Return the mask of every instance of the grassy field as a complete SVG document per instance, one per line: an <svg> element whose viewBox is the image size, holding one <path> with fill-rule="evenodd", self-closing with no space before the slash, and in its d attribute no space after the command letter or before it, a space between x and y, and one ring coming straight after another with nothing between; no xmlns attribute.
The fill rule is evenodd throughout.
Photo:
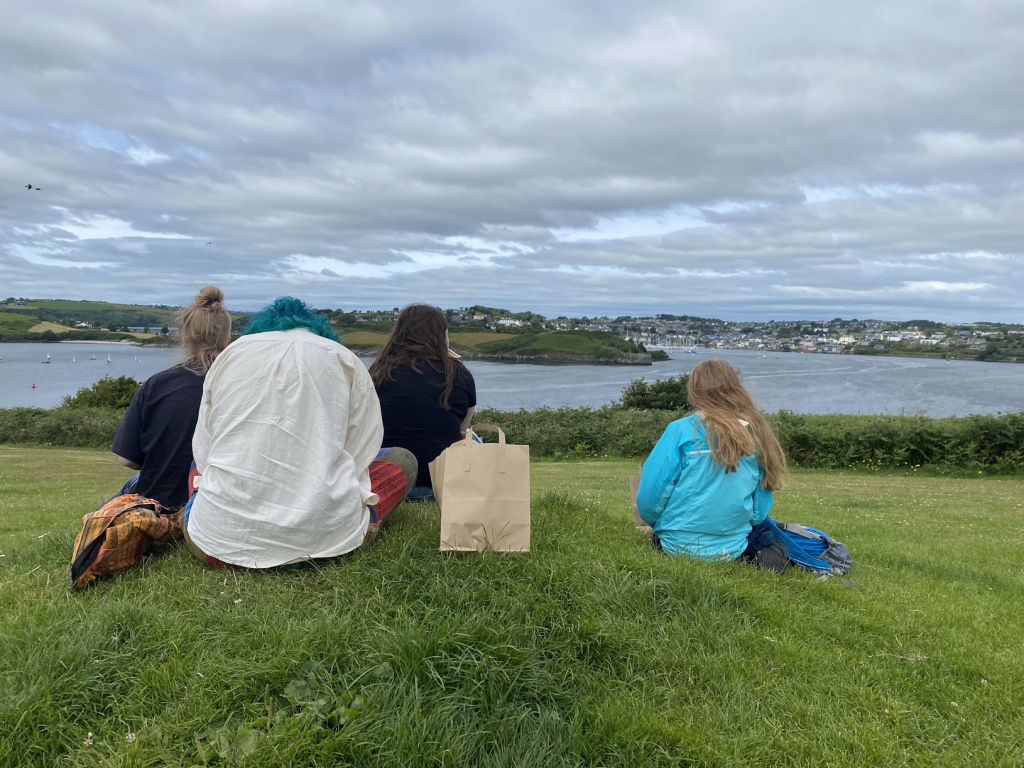
<svg viewBox="0 0 1024 768"><path fill-rule="evenodd" d="M451 342L455 345L469 347L475 347L481 344L489 342L515 338L516 334L507 334L492 332L451 332L449 337Z"/></svg>
<svg viewBox="0 0 1024 768"><path fill-rule="evenodd" d="M38 320L33 317L10 312L0 311L0 331L27 331L33 326L37 324Z"/></svg>
<svg viewBox="0 0 1024 768"><path fill-rule="evenodd" d="M388 336L388 334L371 331L342 331L339 333L343 343L350 345L366 346L371 345L380 346L385 342Z"/></svg>
<svg viewBox="0 0 1024 768"><path fill-rule="evenodd" d="M1018 560L1024 541L1024 481L1004 478L954 479L800 471L777 500L776 517L821 526L851 546L854 585L791 570L778 577L737 565L672 559L655 553L630 524L625 483L636 462L534 463L533 550L528 556L441 556L436 506L404 505L394 514L377 546L313 571L252 573L209 570L176 546L80 594L68 591L68 562L81 515L117 488L127 475L105 451L0 447L0 766L372 765L529 766L588 765L1024 765L1024 668L1021 664L1024 582Z"/></svg>
<svg viewBox="0 0 1024 768"><path fill-rule="evenodd" d="M68 319L78 322L83 321L91 324L98 323L104 328L112 321L119 326L150 326L159 328L163 325L178 326L178 310L172 308L141 305L118 304L102 302L59 300L28 301L23 305L7 307L6 315L20 315L32 321L30 326L50 321ZM48 326L39 329L39 333L48 329L57 332L72 330L57 323L57 327ZM0 330L4 329L0 321Z"/></svg>
<svg viewBox="0 0 1024 768"><path fill-rule="evenodd" d="M36 333L42 333L48 330L58 333L62 333L75 330L64 325L50 321L42 321L27 329L29 332Z"/></svg>
<svg viewBox="0 0 1024 768"><path fill-rule="evenodd" d="M40 321L36 317L11 313L0 312L0 331L18 331L39 334L49 331L59 334L70 334L67 340L73 340L76 334L81 330L48 320ZM124 332L124 335L142 339L152 338L159 334L153 334L137 332Z"/></svg>
<svg viewBox="0 0 1024 768"><path fill-rule="evenodd" d="M106 302L63 300L35 300L27 302L22 306L26 309L38 309L70 315L76 315L82 313L101 313L113 310L131 313L142 312L162 319L169 323L174 324L178 310L174 308L145 305L122 304Z"/></svg>
<svg viewBox="0 0 1024 768"><path fill-rule="evenodd" d="M339 329L339 333L346 344L362 346L382 346L388 337L387 333L371 331ZM472 333L452 333L449 338L454 345L468 347L474 347L480 344L488 342L514 338L514 335L488 332L474 332Z"/></svg>
<svg viewBox="0 0 1024 768"><path fill-rule="evenodd" d="M477 351L486 354L520 355L527 356L545 356L575 355L602 358L613 358L625 353L640 352L639 348L631 342L612 333L595 331L575 331L571 332L546 332L516 335L504 340L489 341L476 346Z"/></svg>

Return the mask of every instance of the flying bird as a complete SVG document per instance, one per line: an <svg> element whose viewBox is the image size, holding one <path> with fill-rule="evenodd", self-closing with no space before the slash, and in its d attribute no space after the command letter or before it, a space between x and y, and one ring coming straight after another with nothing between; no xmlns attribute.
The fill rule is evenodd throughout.
<svg viewBox="0 0 1024 768"><path fill-rule="evenodd" d="M212 244L212 241L208 242L205 244L209 245Z"/></svg>
<svg viewBox="0 0 1024 768"><path fill-rule="evenodd" d="M25 187L26 189L31 190L33 189L33 185L29 184L25 185Z"/></svg>

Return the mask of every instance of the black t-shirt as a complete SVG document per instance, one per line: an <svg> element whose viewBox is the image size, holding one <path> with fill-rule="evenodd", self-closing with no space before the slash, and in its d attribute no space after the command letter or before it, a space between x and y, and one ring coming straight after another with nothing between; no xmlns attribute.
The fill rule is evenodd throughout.
<svg viewBox="0 0 1024 768"><path fill-rule="evenodd" d="M188 499L187 480L193 458L192 441L202 397L204 376L180 367L173 367L149 377L133 398L111 446L112 453L142 466L137 491L138 495L156 499L166 508L182 507Z"/></svg>
<svg viewBox="0 0 1024 768"><path fill-rule="evenodd" d="M419 469L416 485L431 487L428 465L446 448L461 438L461 425L471 407L476 405L476 389L472 375L461 362L456 361L456 374L449 400L449 410L444 410L440 403L440 396L444 388L444 373L435 370L428 361L418 362L421 373L417 373L407 364L400 365L394 372L395 381L382 384L376 388L381 407L384 430L383 445L387 447L401 447L411 451L418 459Z"/></svg>

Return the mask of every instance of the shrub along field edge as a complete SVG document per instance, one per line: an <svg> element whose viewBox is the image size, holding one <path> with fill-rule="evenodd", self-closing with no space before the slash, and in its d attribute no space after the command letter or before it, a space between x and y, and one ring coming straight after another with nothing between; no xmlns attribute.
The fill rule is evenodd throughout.
<svg viewBox="0 0 1024 768"><path fill-rule="evenodd" d="M929 469L1007 474L1024 472L1024 413L943 418L917 416L807 415L783 411L769 416L793 466L812 468ZM510 442L530 445L533 458L576 459L591 457L642 458L649 453L669 422L685 415L682 411L630 410L614 406L595 408L567 408L511 411L479 410L475 421L499 424ZM0 410L0 443L108 448L121 421L123 410L90 407L78 408L64 407L50 410L26 408ZM485 432L484 440L495 439Z"/></svg>
<svg viewBox="0 0 1024 768"><path fill-rule="evenodd" d="M1010 474L1024 471L1024 413L941 418L918 416L808 415L782 411L768 416L793 466L812 468L879 468L963 470ZM593 457L646 458L668 424L688 412L655 410L639 411L608 406L600 408L566 408L511 412L484 410L477 412L476 421L500 424L510 442L530 445L532 456L562 459Z"/></svg>

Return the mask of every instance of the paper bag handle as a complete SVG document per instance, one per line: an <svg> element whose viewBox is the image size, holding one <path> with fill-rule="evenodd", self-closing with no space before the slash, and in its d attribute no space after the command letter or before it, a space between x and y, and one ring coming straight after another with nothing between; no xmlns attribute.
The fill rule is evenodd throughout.
<svg viewBox="0 0 1024 768"><path fill-rule="evenodd" d="M506 443L506 437L504 432L500 427L490 424L477 424L467 431L465 442L467 446L473 443L472 436L472 431L483 430L494 431L498 433L499 439L499 446L505 447ZM499 449L498 454L498 472L502 474L507 473L507 451ZM467 450L462 452L465 458L463 465L463 471L468 472L471 470L471 460L472 450Z"/></svg>
<svg viewBox="0 0 1024 768"><path fill-rule="evenodd" d="M506 437L504 431L498 426L490 424L476 424L467 430L465 441L468 442L472 442L472 437L471 432L476 432L480 430L484 430L497 432L499 437L499 445L506 445Z"/></svg>

